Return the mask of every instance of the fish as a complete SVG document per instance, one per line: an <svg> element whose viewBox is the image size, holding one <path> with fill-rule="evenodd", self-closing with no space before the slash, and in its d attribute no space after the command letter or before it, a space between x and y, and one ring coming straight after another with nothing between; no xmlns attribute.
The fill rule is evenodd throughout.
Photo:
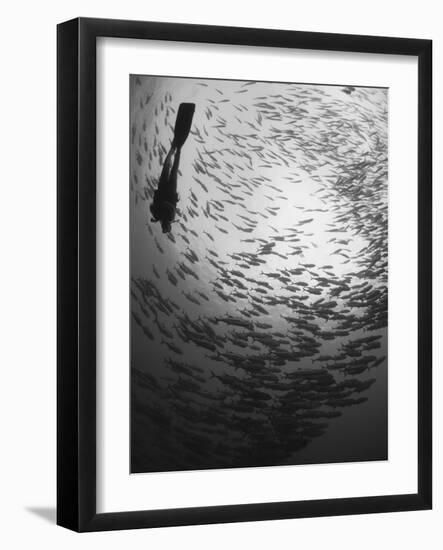
<svg viewBox="0 0 443 550"><path fill-rule="evenodd" d="M162 340L162 344L166 345L171 351L179 355L183 355L183 352L179 347L172 343Z"/></svg>

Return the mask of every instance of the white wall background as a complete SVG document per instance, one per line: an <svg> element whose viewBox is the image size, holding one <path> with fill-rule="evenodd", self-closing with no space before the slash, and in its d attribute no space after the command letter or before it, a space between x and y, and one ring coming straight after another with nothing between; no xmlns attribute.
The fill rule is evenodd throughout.
<svg viewBox="0 0 443 550"><path fill-rule="evenodd" d="M100 17L291 29L298 30L430 38L434 40L434 142L435 282L442 276L440 241L442 222L438 214L442 201L442 148L443 47L442 4L438 0L398 1L317 0L310 2L275 0L271 3L231 0L221 2L170 0L163 2L80 0L56 3L45 0L27 1L6 4L2 9L0 112L1 159L0 246L2 261L0 272L0 519L0 544L7 549L38 547L50 549L96 548L98 543L110 549L143 545L150 548L249 548L292 547L334 550L388 548L440 548L442 544L443 496L439 467L443 462L441 428L443 409L439 400L443 378L439 369L441 360L442 296L436 284L434 289L435 451L435 506L433 512L422 512L193 527L79 535L55 526L55 203L55 101L56 23L78 16Z"/></svg>

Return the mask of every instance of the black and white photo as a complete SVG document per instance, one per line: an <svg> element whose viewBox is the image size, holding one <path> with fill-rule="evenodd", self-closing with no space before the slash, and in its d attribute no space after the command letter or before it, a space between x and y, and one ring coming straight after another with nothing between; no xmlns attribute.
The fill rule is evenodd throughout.
<svg viewBox="0 0 443 550"><path fill-rule="evenodd" d="M338 85L187 78L134 74L130 75L130 281L131 473L387 460L388 284L388 88Z"/></svg>

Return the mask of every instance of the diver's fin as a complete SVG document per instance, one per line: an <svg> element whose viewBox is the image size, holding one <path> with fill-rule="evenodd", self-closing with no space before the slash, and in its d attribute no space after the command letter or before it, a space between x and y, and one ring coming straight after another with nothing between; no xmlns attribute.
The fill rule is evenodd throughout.
<svg viewBox="0 0 443 550"><path fill-rule="evenodd" d="M173 145L178 147L182 147L186 140L189 134L195 109L195 103L181 103L179 107L177 115L175 124Z"/></svg>

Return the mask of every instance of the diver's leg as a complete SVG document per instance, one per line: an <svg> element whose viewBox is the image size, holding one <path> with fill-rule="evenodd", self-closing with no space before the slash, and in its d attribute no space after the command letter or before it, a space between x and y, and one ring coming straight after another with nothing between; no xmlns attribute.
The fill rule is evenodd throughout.
<svg viewBox="0 0 443 550"><path fill-rule="evenodd" d="M177 181L180 158L181 148L178 148L176 151L172 168L171 170L168 184L171 194L176 197L177 202L178 201L177 186Z"/></svg>
<svg viewBox="0 0 443 550"><path fill-rule="evenodd" d="M170 178L171 171L172 165L172 157L176 152L177 148L175 145L171 145L171 147L165 159L162 170L158 186L159 188L164 185L167 185Z"/></svg>

